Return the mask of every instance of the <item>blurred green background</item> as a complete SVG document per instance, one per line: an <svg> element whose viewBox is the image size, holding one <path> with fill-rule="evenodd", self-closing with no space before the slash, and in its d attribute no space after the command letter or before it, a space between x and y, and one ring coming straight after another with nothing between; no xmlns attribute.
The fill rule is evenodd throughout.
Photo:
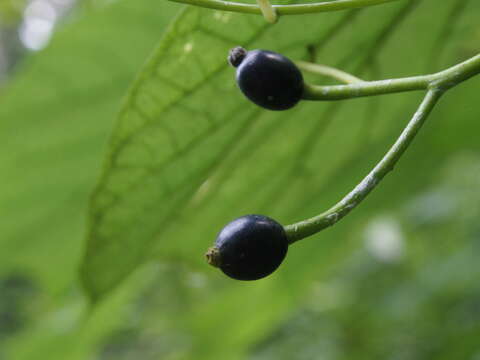
<svg viewBox="0 0 480 360"><path fill-rule="evenodd" d="M323 212L356 185L389 148L415 110L423 94L411 93L330 103L304 102L287 112L268 112L248 103L236 88L233 70L224 62L229 49L236 45L274 50L292 57L339 67L366 79L388 78L436 72L476 54L480 44L479 1L400 0L390 4L346 12L285 17L272 27L260 17L187 7L161 0L0 0L0 360L67 359L255 359L391 359L480 360L480 289L477 257L480 252L480 164L478 91L480 78L472 79L447 93L397 167L361 206L334 227L292 246L284 264L271 277L255 282L236 282L204 263L203 255L225 223L246 213L262 213L286 225ZM306 75L311 83L326 83L332 80Z"/></svg>

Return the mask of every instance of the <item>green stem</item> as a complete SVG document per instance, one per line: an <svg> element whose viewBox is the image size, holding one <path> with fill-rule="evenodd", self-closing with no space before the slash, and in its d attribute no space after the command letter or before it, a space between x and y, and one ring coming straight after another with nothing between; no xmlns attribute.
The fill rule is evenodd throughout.
<svg viewBox="0 0 480 360"><path fill-rule="evenodd" d="M383 158L363 180L348 194L339 202L327 211L317 216L291 225L285 226L285 230L290 244L316 233L334 224L345 216L363 200L393 168L412 141L438 101L443 93L442 89L436 88L428 91L426 95L413 117L394 144Z"/></svg>
<svg viewBox="0 0 480 360"><path fill-rule="evenodd" d="M424 90L428 88L430 83L430 76L413 77L394 79L371 81L356 82L352 84L344 85L338 85L322 86L306 84L304 86L303 100L323 101L340 100L362 97L381 95L393 93L404 92L418 90Z"/></svg>
<svg viewBox="0 0 480 360"><path fill-rule="evenodd" d="M432 75L431 76L430 87L437 87L442 89L447 90L476 75L480 73L480 54L477 55L461 63L451 67L450 68Z"/></svg>
<svg viewBox="0 0 480 360"><path fill-rule="evenodd" d="M333 67L302 61L296 61L295 63L300 70L326 76L338 80L347 84L357 83L360 82L365 81L353 75Z"/></svg>
<svg viewBox="0 0 480 360"><path fill-rule="evenodd" d="M321 86L315 85L305 84L303 99L321 101L340 100L361 97L372 96L409 91L420 90L424 90L432 88L441 88L445 90L450 88L464 81L480 72L480 54L479 54L463 62L445 70L434 74L386 80L356 82L352 84L344 85Z"/></svg>
<svg viewBox="0 0 480 360"><path fill-rule="evenodd" d="M337 11L340 10L360 8L370 6L382 4L399 0L338 0L334 1L306 4L282 5L272 5L278 15L296 15L312 13ZM212 9L242 13L262 15L262 11L258 5L240 3L236 2L217 0L171 0L169 1L203 7Z"/></svg>

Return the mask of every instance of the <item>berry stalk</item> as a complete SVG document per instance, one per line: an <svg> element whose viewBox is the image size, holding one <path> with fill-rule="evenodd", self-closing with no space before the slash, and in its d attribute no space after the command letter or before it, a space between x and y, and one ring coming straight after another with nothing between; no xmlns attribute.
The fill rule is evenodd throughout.
<svg viewBox="0 0 480 360"><path fill-rule="evenodd" d="M339 202L327 211L319 215L303 221L286 226L285 229L289 244L291 244L306 237L310 236L328 227L333 225L345 216L352 210L359 205L362 201L394 167L400 158L413 140L438 101L443 93L441 89L433 89L428 91L422 102L413 117L388 152L366 177L349 193Z"/></svg>
<svg viewBox="0 0 480 360"><path fill-rule="evenodd" d="M313 3L286 5L272 5L278 15L297 15L313 13L326 12L360 8L392 2L397 0L336 0L338 1L333 1ZM258 5L248 4L237 2L217 0L169 0L173 2L182 3L207 8L226 11L250 14L262 15L262 11Z"/></svg>

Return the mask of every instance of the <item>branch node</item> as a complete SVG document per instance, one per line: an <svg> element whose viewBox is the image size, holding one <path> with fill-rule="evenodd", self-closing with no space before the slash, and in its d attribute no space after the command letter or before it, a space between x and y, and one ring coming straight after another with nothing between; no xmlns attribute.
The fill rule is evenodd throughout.
<svg viewBox="0 0 480 360"><path fill-rule="evenodd" d="M278 19L277 13L275 9L271 4L269 0L257 0L257 3L262 13L262 14L266 21L272 24L276 23Z"/></svg>

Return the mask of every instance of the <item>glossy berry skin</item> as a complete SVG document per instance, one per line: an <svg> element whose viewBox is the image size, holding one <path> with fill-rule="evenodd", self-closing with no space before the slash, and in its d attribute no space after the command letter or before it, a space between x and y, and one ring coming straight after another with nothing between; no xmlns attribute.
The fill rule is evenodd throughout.
<svg viewBox="0 0 480 360"><path fill-rule="evenodd" d="M274 220L262 215L247 215L234 220L225 226L218 235L214 247L210 249L207 254L207 258L211 264L219 267L227 275L232 278L240 280L256 280L264 277L276 270L286 256L288 245L287 237L284 230L283 226ZM212 253L215 259L211 259Z"/></svg>
<svg viewBox="0 0 480 360"><path fill-rule="evenodd" d="M297 104L301 98L303 93L304 85L303 77L300 71L294 63L283 55L274 52L263 50L257 50L247 51L242 48L238 47L231 50L229 60L232 65L237 67L236 78L239 87L246 97L256 104L267 109L274 110L286 110Z"/></svg>

